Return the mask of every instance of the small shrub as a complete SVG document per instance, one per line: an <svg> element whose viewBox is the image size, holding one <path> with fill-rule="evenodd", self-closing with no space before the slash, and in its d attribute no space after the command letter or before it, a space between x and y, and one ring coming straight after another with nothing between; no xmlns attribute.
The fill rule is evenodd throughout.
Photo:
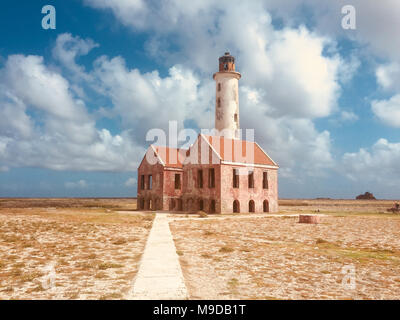
<svg viewBox="0 0 400 320"><path fill-rule="evenodd" d="M20 277L21 281L26 282L30 282L37 278L42 276L44 274L40 272L30 272L32 273L23 274L21 278Z"/></svg>
<svg viewBox="0 0 400 320"><path fill-rule="evenodd" d="M238 284L239 280L235 278L233 278L229 280L229 284L233 286L236 286Z"/></svg>
<svg viewBox="0 0 400 320"><path fill-rule="evenodd" d="M121 245L126 243L128 241L124 240L126 239L121 238L114 240L112 243L112 244L117 245Z"/></svg>
<svg viewBox="0 0 400 320"><path fill-rule="evenodd" d="M144 221L152 221L154 219L154 215L152 214L150 215L145 215L143 218Z"/></svg>
<svg viewBox="0 0 400 320"><path fill-rule="evenodd" d="M229 253L234 251L234 249L230 247L221 247L219 250L219 252L225 253Z"/></svg>
<svg viewBox="0 0 400 320"><path fill-rule="evenodd" d="M75 266L80 269L86 270L91 269L96 267L96 264L93 262L89 262L83 261L85 262L79 262L75 263Z"/></svg>
<svg viewBox="0 0 400 320"><path fill-rule="evenodd" d="M69 300L74 300L79 298L80 293L78 292L72 292L68 297Z"/></svg>
<svg viewBox="0 0 400 320"><path fill-rule="evenodd" d="M40 292L45 291L45 290L41 284L38 285L30 290L29 292L31 293L32 292Z"/></svg>
<svg viewBox="0 0 400 320"><path fill-rule="evenodd" d="M115 293L112 293L100 296L99 299L100 300L105 300L120 299L122 298L122 294L117 292L113 292Z"/></svg>
<svg viewBox="0 0 400 320"><path fill-rule="evenodd" d="M123 267L123 265L114 263L102 263L98 265L98 269L103 270L104 270L111 268L119 268Z"/></svg>
<svg viewBox="0 0 400 320"><path fill-rule="evenodd" d="M200 218L204 218L208 217L207 213L203 211L199 211L198 214Z"/></svg>
<svg viewBox="0 0 400 320"><path fill-rule="evenodd" d="M101 271L97 273L96 272L95 277L97 279L103 279L108 277L106 273L102 271Z"/></svg>

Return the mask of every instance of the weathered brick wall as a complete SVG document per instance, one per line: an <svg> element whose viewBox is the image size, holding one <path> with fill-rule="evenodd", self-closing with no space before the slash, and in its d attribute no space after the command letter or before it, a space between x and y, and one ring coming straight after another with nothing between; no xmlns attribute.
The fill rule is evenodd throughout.
<svg viewBox="0 0 400 320"><path fill-rule="evenodd" d="M221 189L220 178L220 165L216 164L205 165L201 164L190 164L184 166L184 175L185 177L184 182L183 203L185 211L196 211L200 210L200 200L203 200L203 211L210 212L220 213L220 193ZM214 174L215 178L214 183L214 187L209 187L209 169L214 167ZM198 170L203 170L203 188L198 188ZM212 210L211 206L213 199L215 202L215 209Z"/></svg>
<svg viewBox="0 0 400 320"><path fill-rule="evenodd" d="M166 168L163 174L164 179L163 190L163 210L182 210L182 209L179 203L181 201L183 186L183 170L174 169L170 169ZM181 177L181 185L179 189L175 189L175 174L179 174Z"/></svg>
<svg viewBox="0 0 400 320"><path fill-rule="evenodd" d="M253 199L255 207L255 212L263 212L264 210L263 204L264 200L268 201L269 212L278 212L278 201L277 170L261 168L254 168L254 188L248 188L248 176L246 167L227 165L222 165L221 168L222 179L221 184L222 187L221 192L221 206L222 204L221 213L229 213L233 212L233 201L238 199L240 206L240 212L249 212L249 201ZM235 168L242 170L245 174L239 174L239 188L233 188L233 169ZM263 172L268 171L268 189L263 189Z"/></svg>
<svg viewBox="0 0 400 320"><path fill-rule="evenodd" d="M213 152L208 145L199 146L199 152L196 156L199 164L191 163L184 165L183 169L166 168L159 164L151 165L144 159L138 169L138 209L150 210L150 202L153 210L171 210L196 211L200 210L200 204L202 200L204 212L232 213L234 199L240 202L240 212L249 212L249 201L254 200L254 212L264 212L264 201L268 200L268 212L278 212L278 178L277 169L270 169L254 167L254 188L248 188L248 167L213 163ZM233 171L234 167L245 171L239 177L239 188L233 188ZM214 187L209 187L209 168L214 168L215 178ZM203 188L198 187L198 169L203 169ZM175 174L181 174L181 188L175 190ZM205 165L201 163L202 149L206 151L206 147L208 151L208 160ZM263 188L263 171L268 171L268 189ZM153 180L153 187L150 191L147 187L148 177L151 173ZM141 175L145 175L145 189L140 189Z"/></svg>
<svg viewBox="0 0 400 320"><path fill-rule="evenodd" d="M138 190L137 201L139 209L149 210L151 209L155 210L159 210L163 209L163 174L164 170L163 166L159 163L153 164L148 163L145 156L138 169L138 176L137 181L138 185ZM148 189L148 176L152 174L152 190ZM141 187L141 175L145 175L145 187L143 190ZM153 152L150 147L147 152ZM153 206L150 209L150 203Z"/></svg>

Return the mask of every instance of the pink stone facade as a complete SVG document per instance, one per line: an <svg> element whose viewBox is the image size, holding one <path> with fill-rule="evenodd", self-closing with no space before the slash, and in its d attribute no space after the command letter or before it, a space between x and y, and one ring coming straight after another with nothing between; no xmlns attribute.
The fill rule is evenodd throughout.
<svg viewBox="0 0 400 320"><path fill-rule="evenodd" d="M207 144L209 159L208 164L194 163L182 164L181 168L169 166L166 160L162 158L155 164L149 164L145 156L139 167L138 172L138 209L145 210L180 211L190 212L203 211L210 213L243 213L252 212L257 213L278 211L278 177L277 173L278 167L269 166L264 164L255 164L251 166L239 163L226 164L222 159L218 159L218 163L212 163L211 159L214 152L209 144ZM234 169L238 169L238 184L234 187ZM249 185L249 172L253 172L253 185ZM198 160L202 155L202 148L198 149ZM149 189L149 175L152 181L151 189ZM193 146L205 145L196 142ZM147 152L154 152L151 146ZM203 139L201 134L198 139ZM144 188L141 187L144 180ZM266 177L267 183L263 182Z"/></svg>

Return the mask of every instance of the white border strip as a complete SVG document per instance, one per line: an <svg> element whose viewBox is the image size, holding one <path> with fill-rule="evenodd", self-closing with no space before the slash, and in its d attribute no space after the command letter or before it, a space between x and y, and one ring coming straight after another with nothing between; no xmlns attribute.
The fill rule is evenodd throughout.
<svg viewBox="0 0 400 320"><path fill-rule="evenodd" d="M165 163L164 162L159 155L155 148L153 144L152 143L151 147L159 160L162 165L165 166Z"/></svg>
<svg viewBox="0 0 400 320"><path fill-rule="evenodd" d="M260 164L244 163L237 162L221 161L221 164L230 165L236 165L250 167L256 167L272 169L276 169L280 168L278 166L264 165Z"/></svg>

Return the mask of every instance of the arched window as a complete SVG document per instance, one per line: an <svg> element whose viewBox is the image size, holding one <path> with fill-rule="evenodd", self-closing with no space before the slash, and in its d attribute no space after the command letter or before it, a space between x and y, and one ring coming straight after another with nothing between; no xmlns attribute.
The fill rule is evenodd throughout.
<svg viewBox="0 0 400 320"><path fill-rule="evenodd" d="M233 212L236 213L240 213L240 204L238 200L234 200L233 205Z"/></svg>
<svg viewBox="0 0 400 320"><path fill-rule="evenodd" d="M220 98L217 98L217 106L218 108L221 107L221 102Z"/></svg>
<svg viewBox="0 0 400 320"><path fill-rule="evenodd" d="M203 199L200 199L199 202L199 209L200 211L204 210L204 203Z"/></svg>
<svg viewBox="0 0 400 320"><path fill-rule="evenodd" d="M269 212L269 204L268 200L264 200L263 203L263 212Z"/></svg>
<svg viewBox="0 0 400 320"><path fill-rule="evenodd" d="M187 211L195 210L195 208L193 208L193 199L191 198L189 198L186 203L187 209Z"/></svg>
<svg viewBox="0 0 400 320"><path fill-rule="evenodd" d="M216 202L215 200L211 200L210 205L210 213L215 213L216 209Z"/></svg>
<svg viewBox="0 0 400 320"><path fill-rule="evenodd" d="M183 210L183 206L182 199L178 199L177 202L177 209L178 211L182 211Z"/></svg>
<svg viewBox="0 0 400 320"><path fill-rule="evenodd" d="M175 199L170 199L169 208L169 210L174 210L175 208L175 204L176 206L175 201Z"/></svg>
<svg viewBox="0 0 400 320"><path fill-rule="evenodd" d="M218 91L221 91L221 83L218 83Z"/></svg>
<svg viewBox="0 0 400 320"><path fill-rule="evenodd" d="M254 213L255 211L255 204L253 200L250 200L249 203L249 211L250 213Z"/></svg>

